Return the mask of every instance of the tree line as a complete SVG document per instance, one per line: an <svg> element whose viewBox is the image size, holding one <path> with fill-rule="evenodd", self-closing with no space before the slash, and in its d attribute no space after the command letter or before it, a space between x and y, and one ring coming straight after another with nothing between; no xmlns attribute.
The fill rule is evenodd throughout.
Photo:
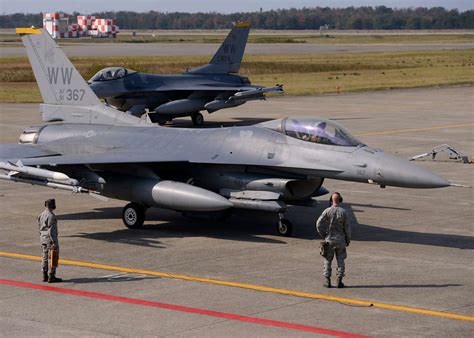
<svg viewBox="0 0 474 338"><path fill-rule="evenodd" d="M369 7L361 7L336 8L322 7L296 9L296 8L254 12L245 12L228 14L214 13L192 13L151 11L143 13L127 11L111 11L92 13L103 18L115 18L120 28L125 29L218 29L230 27L230 22L241 21L251 22L253 28L278 30L289 29L296 30L317 29L321 26L328 25L330 29L470 29L474 29L474 10L461 12L440 7L426 8L413 8L393 9L385 6ZM42 13L32 14L17 13L13 14L0 15L0 28L11 28L29 26L42 26ZM69 13L73 14L72 23L80 13Z"/></svg>

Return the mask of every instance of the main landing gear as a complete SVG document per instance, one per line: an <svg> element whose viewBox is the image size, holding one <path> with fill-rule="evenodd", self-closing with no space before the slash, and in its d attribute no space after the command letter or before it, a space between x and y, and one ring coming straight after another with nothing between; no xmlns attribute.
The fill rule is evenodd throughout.
<svg viewBox="0 0 474 338"><path fill-rule="evenodd" d="M138 229L142 227L145 219L146 208L142 205L137 203L132 203L127 204L123 209L122 214L122 219L124 224L127 228L134 229Z"/></svg>
<svg viewBox="0 0 474 338"><path fill-rule="evenodd" d="M279 235L287 237L291 236L293 230L293 226L291 222L288 220L284 218L284 214L283 213L279 213L278 216L277 231Z"/></svg>
<svg viewBox="0 0 474 338"><path fill-rule="evenodd" d="M191 115L192 121L194 126L202 126L204 123L204 118L202 114L198 112Z"/></svg>

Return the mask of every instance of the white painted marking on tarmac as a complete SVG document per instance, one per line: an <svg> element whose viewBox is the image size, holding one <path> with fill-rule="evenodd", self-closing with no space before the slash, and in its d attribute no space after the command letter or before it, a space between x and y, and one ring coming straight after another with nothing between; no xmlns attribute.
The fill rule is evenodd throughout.
<svg viewBox="0 0 474 338"><path fill-rule="evenodd" d="M118 274L113 274L100 277L102 279L106 279L110 281L127 281L139 279L152 279L152 277L147 275L140 274L124 273L116 273Z"/></svg>

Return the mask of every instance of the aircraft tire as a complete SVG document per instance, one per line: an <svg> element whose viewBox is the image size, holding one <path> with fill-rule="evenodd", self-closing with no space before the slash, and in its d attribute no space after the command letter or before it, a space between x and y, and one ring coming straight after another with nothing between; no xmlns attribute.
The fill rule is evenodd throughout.
<svg viewBox="0 0 474 338"><path fill-rule="evenodd" d="M137 229L142 227L145 219L145 215L146 209L141 205L137 203L132 203L127 204L123 209L122 214L122 220L125 226L130 229Z"/></svg>
<svg viewBox="0 0 474 338"><path fill-rule="evenodd" d="M196 113L191 116L192 120L194 126L202 126L204 123L204 118L202 114L200 113Z"/></svg>
<svg viewBox="0 0 474 338"><path fill-rule="evenodd" d="M293 226L291 222L289 220L285 219L280 219L277 224L277 231L279 235L287 237L291 236L293 228Z"/></svg>

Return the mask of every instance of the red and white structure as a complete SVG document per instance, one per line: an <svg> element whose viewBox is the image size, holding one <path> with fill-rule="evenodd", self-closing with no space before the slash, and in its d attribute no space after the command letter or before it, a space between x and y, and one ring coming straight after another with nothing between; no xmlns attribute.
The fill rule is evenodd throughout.
<svg viewBox="0 0 474 338"><path fill-rule="evenodd" d="M54 39L60 38L62 33L68 32L67 31L69 20L69 15L65 13L43 13L43 26L50 34Z"/></svg>
<svg viewBox="0 0 474 338"><path fill-rule="evenodd" d="M103 19L96 16L77 16L77 23L68 24L71 16L65 13L45 13L43 16L43 26L50 34L54 38L75 38L85 36L115 38L117 33L119 32L119 28L116 24L115 19Z"/></svg>

